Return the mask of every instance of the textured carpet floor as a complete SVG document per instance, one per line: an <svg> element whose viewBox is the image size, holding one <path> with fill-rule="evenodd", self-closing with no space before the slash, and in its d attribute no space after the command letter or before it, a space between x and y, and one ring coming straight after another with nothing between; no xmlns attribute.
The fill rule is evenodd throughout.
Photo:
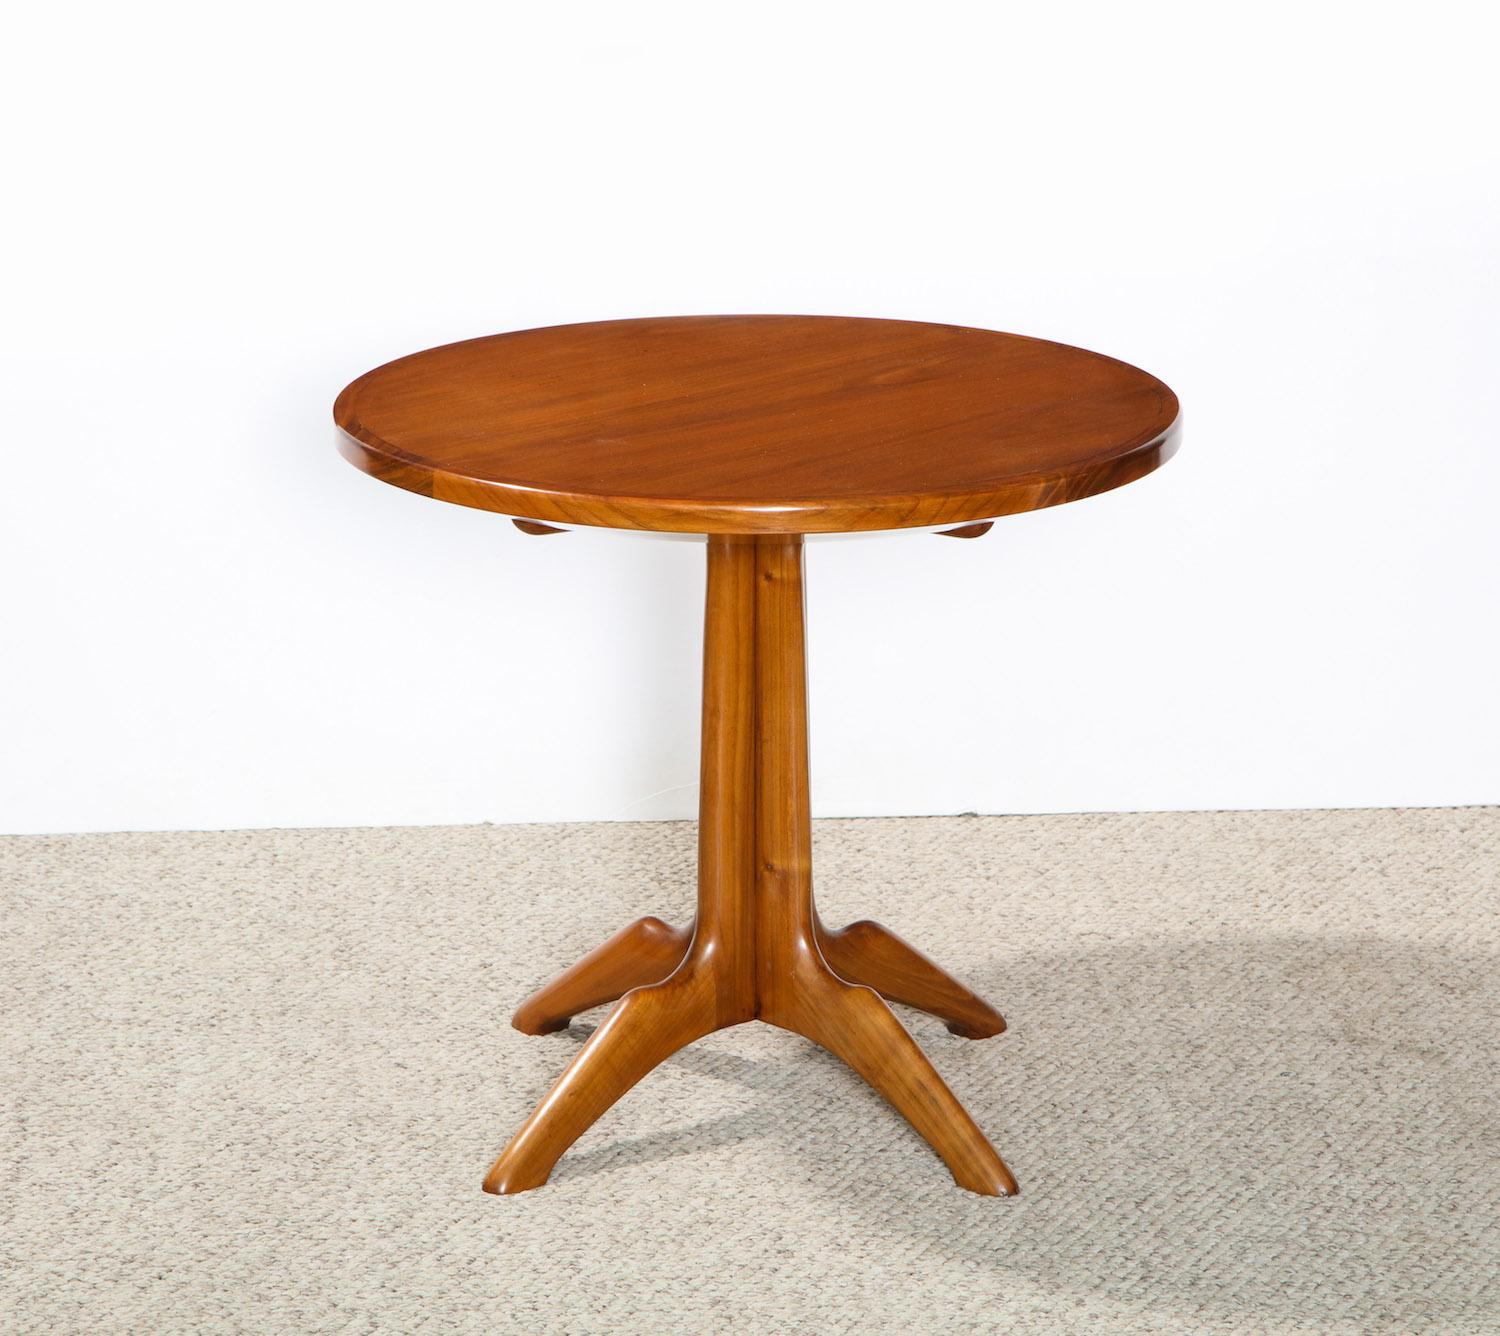
<svg viewBox="0 0 1500 1336"><path fill-rule="evenodd" d="M874 914L933 954L1001 1006L1012 1032L978 1044L904 1009L902 1016L1018 1174L1024 1195L1011 1202L966 1195L904 1123L848 1070L798 1038L757 1025L720 1033L670 1060L586 1134L543 1190L504 1200L477 1191L486 1165L581 1042L597 1013L562 1035L528 1039L507 1026L522 995L639 912L686 918L692 899L693 827L678 823L6 838L1 840L4 1176L0 1189L0 1329L9 1332L1500 1332L1500 809L842 820L818 824L819 900L830 922Z"/></svg>

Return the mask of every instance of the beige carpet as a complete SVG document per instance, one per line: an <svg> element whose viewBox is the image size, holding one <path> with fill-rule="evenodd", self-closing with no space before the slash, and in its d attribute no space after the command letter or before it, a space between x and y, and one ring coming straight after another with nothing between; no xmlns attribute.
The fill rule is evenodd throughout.
<svg viewBox="0 0 1500 1336"><path fill-rule="evenodd" d="M594 1127L543 1190L504 1200L479 1194L481 1173L598 1016L561 1035L527 1039L507 1026L524 993L638 912L684 918L692 900L692 826L640 824L6 838L1 841L4 1175L0 1190L0 1329L9 1332L1500 1332L1500 1259L1500 809L838 821L818 827L819 899L831 922L871 913L918 942L998 1003L1013 1027L1003 1038L969 1043L910 1011L902 1014L1017 1173L1024 1195L1011 1202L963 1194L916 1136L850 1072L800 1039L756 1025L719 1034L669 1061Z"/></svg>

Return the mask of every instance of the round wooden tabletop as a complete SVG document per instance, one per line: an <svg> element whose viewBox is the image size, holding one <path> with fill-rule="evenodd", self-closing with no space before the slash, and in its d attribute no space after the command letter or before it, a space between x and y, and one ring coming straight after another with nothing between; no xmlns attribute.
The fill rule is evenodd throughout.
<svg viewBox="0 0 1500 1336"><path fill-rule="evenodd" d="M333 409L346 457L378 478L425 495L541 522L690 533L818 533L962 524L1079 499L1132 481L1160 466L1175 450L1179 413L1176 397L1162 381L1123 362L1065 345L973 328L890 320L791 316L723 316L625 320L519 331L421 351L368 372L343 389Z"/></svg>

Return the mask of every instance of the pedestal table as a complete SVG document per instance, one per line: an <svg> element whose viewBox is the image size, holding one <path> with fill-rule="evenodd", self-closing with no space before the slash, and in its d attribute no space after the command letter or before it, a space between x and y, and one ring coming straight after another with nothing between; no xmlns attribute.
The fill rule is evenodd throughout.
<svg viewBox="0 0 1500 1336"><path fill-rule="evenodd" d="M672 1052L720 1028L758 1019L803 1035L843 1059L891 1102L943 1158L959 1186L997 1196L1017 1191L1010 1171L886 1003L896 1000L940 1017L956 1035L979 1040L1004 1030L999 1013L911 945L871 920L829 931L814 909L810 844L803 584L804 535L929 527L972 538L1001 516L1079 499L1132 481L1160 466L1176 448L1178 401L1161 381L1125 363L1064 345L972 328L898 321L821 317L731 316L627 320L528 330L462 342L404 357L361 376L340 393L334 409L345 457L376 478L430 497L506 514L530 534L572 525L706 535L707 561L697 915L678 928L651 916L630 924L520 1005L513 1024L529 1034L557 1031L582 1010L620 999L489 1170L485 1190L510 1194L543 1185L561 1154L608 1108Z"/></svg>

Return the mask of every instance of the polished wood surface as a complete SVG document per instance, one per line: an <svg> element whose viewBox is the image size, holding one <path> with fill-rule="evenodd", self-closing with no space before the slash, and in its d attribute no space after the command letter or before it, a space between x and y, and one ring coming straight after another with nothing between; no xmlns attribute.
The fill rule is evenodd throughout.
<svg viewBox="0 0 1500 1336"><path fill-rule="evenodd" d="M951 529L939 531L939 536L944 536L962 539L973 539L981 537L990 532L993 526L993 521L986 521L966 525Z"/></svg>
<svg viewBox="0 0 1500 1336"><path fill-rule="evenodd" d="M1086 497L1144 476L1175 451L1179 418L1176 396L1156 378L1114 359L1053 343L965 327L822 317L739 316L650 319L529 330L430 349L368 372L340 393L334 411L346 457L377 478L428 496L507 514L524 534L548 536L561 524L708 534L697 909L693 925L677 929L652 916L630 924L523 1002L512 1023L530 1035L562 1030L580 1010L617 1003L491 1167L484 1189L509 1194L543 1185L561 1155L615 1102L682 1046L724 1027L759 1020L799 1034L839 1056L907 1118L966 1189L993 1196L1017 1191L1010 1171L887 1004L901 1002L940 1017L954 1035L982 1040L1006 1029L1000 1013L907 942L869 919L829 932L813 902L807 739L803 534L926 527L956 539L982 537L996 517Z"/></svg>
<svg viewBox="0 0 1500 1336"><path fill-rule="evenodd" d="M512 1018L513 1027L527 1034L538 1035L562 1030L575 1014L616 1000L633 989L665 979L680 963L691 940L691 932L675 928L650 915L627 926L552 981L522 1004Z"/></svg>
<svg viewBox="0 0 1500 1336"><path fill-rule="evenodd" d="M898 1109L944 1160L958 1185L985 1195L1011 1195L1017 1187L1007 1167L880 995L930 1010L963 1035L982 1038L1004 1030L1000 1015L912 947L878 925L863 921L831 934L821 926L813 903L808 768L802 538L795 536L711 538L706 603L697 915L690 935L649 917L625 929L523 1004L514 1023L532 1034L558 1029L581 1008L624 995L492 1166L483 1186L492 1193L517 1193L544 1184L558 1158L605 1110L673 1052L716 1029L758 1019L799 1034L842 1058Z"/></svg>
<svg viewBox="0 0 1500 1336"><path fill-rule="evenodd" d="M981 1039L998 1035L1006 1029L1001 1014L914 947L874 920L860 920L830 934L817 922L818 944L826 961L836 974L852 983L864 984L888 999L914 1007L943 1019L951 1032L964 1038Z"/></svg>
<svg viewBox="0 0 1500 1336"><path fill-rule="evenodd" d="M511 521L518 530L530 536L544 536L562 533L567 531L556 527L520 518L515 518Z"/></svg>
<svg viewBox="0 0 1500 1336"><path fill-rule="evenodd" d="M876 921L862 920L830 933L814 913L813 926L819 949L832 971L848 982L868 986L889 1000L908 1005L943 1019L951 1032L964 1038L982 1039L1003 1033L1006 1024L998 1012L914 947ZM515 1029L536 1036L564 1029L577 1013L620 999L627 991L666 979L681 962L693 937L692 929L675 928L649 915L627 926L528 998L512 1017Z"/></svg>
<svg viewBox="0 0 1500 1336"><path fill-rule="evenodd" d="M973 328L901 321L795 316L724 316L628 320L520 331L440 347L399 359L359 377L340 394L333 410L347 458L378 478L419 493L536 522L697 533L802 533L967 525L1100 493L1156 469L1175 449L1179 405L1157 378L1116 360L1065 345Z"/></svg>

